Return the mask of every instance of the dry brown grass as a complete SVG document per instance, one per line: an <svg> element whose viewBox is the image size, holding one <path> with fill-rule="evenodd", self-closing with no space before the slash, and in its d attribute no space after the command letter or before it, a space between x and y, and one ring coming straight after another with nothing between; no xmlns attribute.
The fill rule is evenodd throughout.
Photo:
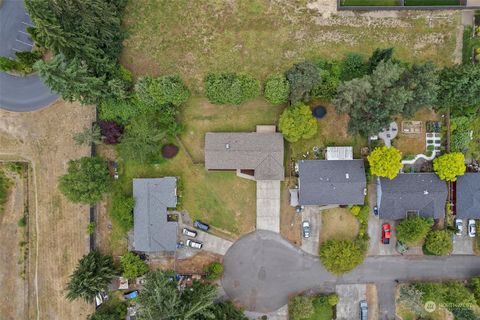
<svg viewBox="0 0 480 320"><path fill-rule="evenodd" d="M94 108L58 101L48 108L30 113L14 113L0 110L0 158L24 158L32 164L32 179L30 199L30 253L29 262L30 290L28 319L85 319L93 310L92 306L80 301L68 302L65 297L65 285L78 260L88 249L88 238L86 232L88 221L88 206L69 203L58 191L57 186L59 176L65 173L68 160L89 155L89 148L76 146L72 141L73 134L90 125L94 115ZM38 264L38 285L35 280L35 268ZM37 315L37 297L39 310ZM14 304L10 308L17 308ZM38 255L36 250L38 244Z"/></svg>
<svg viewBox="0 0 480 320"><path fill-rule="evenodd" d="M320 243L329 240L351 240L355 239L358 233L359 228L359 224L357 219L348 209L344 208L334 208L322 211L322 225L320 231Z"/></svg>
<svg viewBox="0 0 480 320"><path fill-rule="evenodd" d="M293 187L295 183L294 184L292 177L291 179L287 178L285 182L282 183L281 192L281 201L280 224L280 232L283 238L289 241L293 244L298 246L301 245L301 233L299 232L301 224L302 219L301 214L296 213L294 208L290 206L290 199L289 188Z"/></svg>

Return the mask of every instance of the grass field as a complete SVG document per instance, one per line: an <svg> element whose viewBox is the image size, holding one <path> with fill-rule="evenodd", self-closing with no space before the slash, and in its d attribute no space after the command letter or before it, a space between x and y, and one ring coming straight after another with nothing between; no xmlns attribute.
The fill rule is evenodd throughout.
<svg viewBox="0 0 480 320"><path fill-rule="evenodd" d="M400 4L398 0L342 0L341 3L342 6L395 6Z"/></svg>
<svg viewBox="0 0 480 320"><path fill-rule="evenodd" d="M359 225L357 218L347 209L343 208L335 208L322 211L322 224L320 234L320 243L329 240L351 240L355 239L358 233Z"/></svg>
<svg viewBox="0 0 480 320"><path fill-rule="evenodd" d="M178 74L184 79L195 94L202 92L202 80L206 73L222 71L247 72L262 80L270 73L284 71L296 62L315 57L339 59L349 52L358 52L369 56L375 48L393 46L397 57L409 61L420 61L431 60L442 65L451 64L456 40L456 27L459 21L459 13L453 13L429 21L427 16L420 13L398 14L399 18L386 18L380 19L363 16L346 17L336 16L327 19L322 17L323 10L308 9L303 1L275 1L260 0L226 1L203 0L195 1L140 0L128 3L125 21L129 34L122 57L122 63L137 75Z"/></svg>

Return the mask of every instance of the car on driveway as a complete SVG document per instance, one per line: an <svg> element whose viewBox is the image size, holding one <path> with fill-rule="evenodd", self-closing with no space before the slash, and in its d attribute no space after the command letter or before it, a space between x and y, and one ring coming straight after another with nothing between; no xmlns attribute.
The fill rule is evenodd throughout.
<svg viewBox="0 0 480 320"><path fill-rule="evenodd" d="M191 240L187 239L189 240L186 240L186 245L189 247L196 249L201 249L203 246L204 245L200 242L195 241Z"/></svg>
<svg viewBox="0 0 480 320"><path fill-rule="evenodd" d="M360 320L368 320L368 305L366 300L363 300L359 302L360 312Z"/></svg>
<svg viewBox="0 0 480 320"><path fill-rule="evenodd" d="M463 220L459 218L457 218L456 220L455 218L455 222L456 234L457 236L461 236L463 232Z"/></svg>
<svg viewBox="0 0 480 320"><path fill-rule="evenodd" d="M468 222L468 236L471 237L475 237L476 235L476 223L474 219L469 219Z"/></svg>
<svg viewBox="0 0 480 320"><path fill-rule="evenodd" d="M388 244L390 243L391 233L391 225L388 223L384 223L382 226L382 243L384 244Z"/></svg>
<svg viewBox="0 0 480 320"><path fill-rule="evenodd" d="M379 214L379 210L377 206L374 206L373 211L374 215L378 217Z"/></svg>
<svg viewBox="0 0 480 320"><path fill-rule="evenodd" d="M187 228L183 228L182 233L184 235L189 237L194 238L197 236L197 232L189 229Z"/></svg>
<svg viewBox="0 0 480 320"><path fill-rule="evenodd" d="M310 237L310 233L311 229L310 226L310 222L308 221L303 221L302 224L302 234L304 238L308 238Z"/></svg>
<svg viewBox="0 0 480 320"><path fill-rule="evenodd" d="M198 220L196 220L195 222L194 220L193 226L198 229L205 231L208 231L210 227L209 226L209 225Z"/></svg>

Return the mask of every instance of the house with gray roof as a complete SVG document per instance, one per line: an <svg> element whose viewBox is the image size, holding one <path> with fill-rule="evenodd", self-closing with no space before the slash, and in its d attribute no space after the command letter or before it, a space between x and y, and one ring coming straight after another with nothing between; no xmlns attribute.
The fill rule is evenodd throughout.
<svg viewBox="0 0 480 320"><path fill-rule="evenodd" d="M480 173L465 173L464 175L457 178L456 185L456 217L463 219L480 219Z"/></svg>
<svg viewBox="0 0 480 320"><path fill-rule="evenodd" d="M299 183L299 205L363 205L366 192L366 182L364 160L302 160L297 163L298 167Z"/></svg>
<svg viewBox="0 0 480 320"><path fill-rule="evenodd" d="M284 180L284 143L282 134L274 131L258 132L257 128L257 132L243 133L206 133L205 138L205 166L208 171L237 171L237 175L248 177L254 180Z"/></svg>
<svg viewBox="0 0 480 320"><path fill-rule="evenodd" d="M445 217L445 208L447 197L447 185L445 181L440 180L436 174L432 173L402 173L392 180L385 178L378 178L377 191L377 206L379 210L379 217L382 219L398 220L406 218L408 214L416 214L426 218L430 218L439 219Z"/></svg>
<svg viewBox="0 0 480 320"><path fill-rule="evenodd" d="M167 208L175 208L177 204L176 185L177 178L173 177L165 177L163 178L141 179L133 179L133 195L135 200L134 215L133 250L136 251L150 253L175 251L177 242L177 222L168 220Z"/></svg>

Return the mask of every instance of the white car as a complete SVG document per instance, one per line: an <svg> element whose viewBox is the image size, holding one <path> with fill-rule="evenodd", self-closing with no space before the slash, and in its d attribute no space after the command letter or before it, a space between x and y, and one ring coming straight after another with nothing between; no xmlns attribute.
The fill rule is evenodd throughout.
<svg viewBox="0 0 480 320"><path fill-rule="evenodd" d="M186 239L186 245L189 247L196 249L201 249L203 246L203 244L199 242L193 241L188 239L187 241Z"/></svg>
<svg viewBox="0 0 480 320"><path fill-rule="evenodd" d="M469 219L468 222L468 236L471 237L475 237L476 235L476 223L474 219Z"/></svg>
<svg viewBox="0 0 480 320"><path fill-rule="evenodd" d="M456 235L461 236L463 232L463 220L459 218L455 219L455 227L457 231L456 230Z"/></svg>
<svg viewBox="0 0 480 320"><path fill-rule="evenodd" d="M194 238L197 236L197 232L189 229L187 228L183 228L182 233L184 235L189 237Z"/></svg>
<svg viewBox="0 0 480 320"><path fill-rule="evenodd" d="M310 225L309 221L303 221L302 224L302 233L304 238L309 238L310 236Z"/></svg>

